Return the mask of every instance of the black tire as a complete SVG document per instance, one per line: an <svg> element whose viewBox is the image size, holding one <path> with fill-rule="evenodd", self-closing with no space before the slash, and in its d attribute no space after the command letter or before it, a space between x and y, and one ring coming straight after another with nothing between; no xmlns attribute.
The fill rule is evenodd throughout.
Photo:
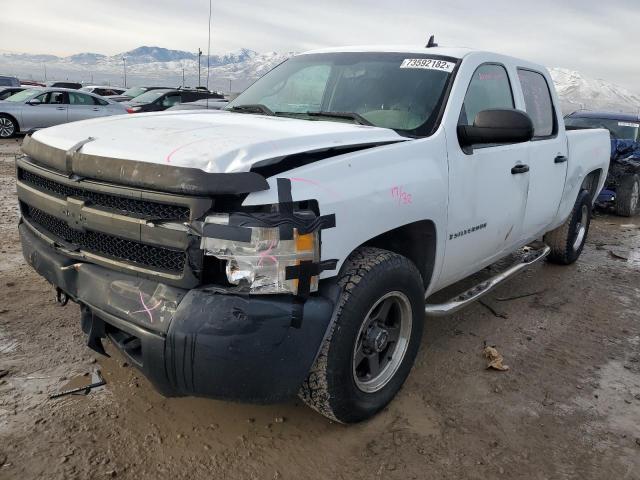
<svg viewBox="0 0 640 480"><path fill-rule="evenodd" d="M348 258L341 270L338 281L341 292L334 316L334 321L322 346L320 353L300 391L299 395L305 403L326 417L344 423L355 423L373 416L391 401L404 383L412 367L421 342L424 319L424 288L421 276L414 264L403 256L377 248L365 247L357 250ZM401 322L410 321L410 331L399 335L399 340L394 343L389 333L389 343L383 348L384 342L378 342L380 335L374 336L374 350L368 349L362 345L371 345L372 331L386 325L378 320L372 322L376 311L373 307L379 304L381 311L387 303L391 304L389 316L397 315ZM363 387L374 389L366 384L368 375L358 373L354 358L361 358L359 351L368 351L368 357L376 356L381 364L380 383L375 391L363 391ZM360 331L369 321L371 326L365 331ZM367 365L370 360L366 359L360 365ZM396 324L397 332L404 330ZM392 318L390 328L394 331ZM386 384L381 382L387 376Z"/></svg>
<svg viewBox="0 0 640 480"><path fill-rule="evenodd" d="M552 249L547 258L549 262L564 265L568 265L574 263L579 257L584 247L588 233L591 219L592 205L592 199L590 193L586 190L582 190L577 198L572 211L564 224L544 236L544 241Z"/></svg>
<svg viewBox="0 0 640 480"><path fill-rule="evenodd" d="M615 207L617 215L627 217L635 216L638 212L640 202L639 198L640 192L640 176L636 174L634 175L627 175L621 179L616 189L616 196Z"/></svg>
<svg viewBox="0 0 640 480"><path fill-rule="evenodd" d="M18 125L16 121L11 117L4 114L0 114L0 138L5 139L10 138L14 136L18 133Z"/></svg>

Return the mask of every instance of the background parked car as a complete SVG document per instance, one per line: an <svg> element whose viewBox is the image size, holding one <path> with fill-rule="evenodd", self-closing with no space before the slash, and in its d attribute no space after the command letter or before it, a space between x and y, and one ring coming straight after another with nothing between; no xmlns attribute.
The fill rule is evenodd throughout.
<svg viewBox="0 0 640 480"><path fill-rule="evenodd" d="M140 87L133 87L126 90L120 95L112 96L108 96L109 99L118 102L123 102L131 100L151 90L165 89L170 87L148 86L142 86Z"/></svg>
<svg viewBox="0 0 640 480"><path fill-rule="evenodd" d="M20 86L20 82L18 78L14 77L6 76L0 76L0 86L14 86L18 87Z"/></svg>
<svg viewBox="0 0 640 480"><path fill-rule="evenodd" d="M166 89L157 89L145 93L135 98L127 103L127 112L132 113L162 111L175 105L186 102L192 102L208 98L219 100L224 98L221 94L198 90Z"/></svg>
<svg viewBox="0 0 640 480"><path fill-rule="evenodd" d="M54 81L50 82L47 82L46 85L48 87L62 88L78 90L83 86L81 84L76 82L60 81Z"/></svg>
<svg viewBox="0 0 640 480"><path fill-rule="evenodd" d="M18 133L25 133L37 129L74 121L126 113L126 109L123 105L107 100L96 95L71 89L51 88L43 89L26 89L9 97L4 101L0 103L0 138L8 138Z"/></svg>
<svg viewBox="0 0 640 480"><path fill-rule="evenodd" d="M5 87L7 88L0 87L0 101L4 100L10 96L15 94L28 88L29 87Z"/></svg>
<svg viewBox="0 0 640 480"><path fill-rule="evenodd" d="M33 87L31 86L39 87L43 87L47 86L44 83L31 80L27 80L21 79L20 82L21 86L26 87Z"/></svg>
<svg viewBox="0 0 640 480"><path fill-rule="evenodd" d="M205 109L218 110L222 109L228 105L228 100L224 99L204 99L191 102L180 103L169 108L166 110L200 110Z"/></svg>
<svg viewBox="0 0 640 480"><path fill-rule="evenodd" d="M112 96L121 95L125 92L124 88L113 87L109 86L96 86L90 85L92 86L84 86L79 90L84 91L105 97L108 96Z"/></svg>
<svg viewBox="0 0 640 480"><path fill-rule="evenodd" d="M568 129L579 129L604 128L610 132L611 142L611 162L605 186L598 196L597 203L602 207L612 207L618 215L628 217L640 213L640 115L608 112L577 111L565 117L565 123Z"/></svg>

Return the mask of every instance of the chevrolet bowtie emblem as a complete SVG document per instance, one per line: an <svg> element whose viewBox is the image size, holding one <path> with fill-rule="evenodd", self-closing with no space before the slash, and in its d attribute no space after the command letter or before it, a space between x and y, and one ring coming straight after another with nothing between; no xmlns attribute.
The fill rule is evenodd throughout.
<svg viewBox="0 0 640 480"><path fill-rule="evenodd" d="M83 200L71 197L68 197L66 201L66 207L64 211L66 217L66 221L69 227L75 230L83 232L85 231L84 225L86 221L86 218L83 213L83 209L86 203Z"/></svg>

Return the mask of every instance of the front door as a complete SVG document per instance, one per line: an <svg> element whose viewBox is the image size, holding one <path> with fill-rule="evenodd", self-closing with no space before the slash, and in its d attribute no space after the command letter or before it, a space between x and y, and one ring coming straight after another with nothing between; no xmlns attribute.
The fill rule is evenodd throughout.
<svg viewBox="0 0 640 480"><path fill-rule="evenodd" d="M560 120L554 108L548 82L543 74L532 70L524 69L518 69L518 76L525 102L526 110L532 119L534 126L534 139L529 145L529 159L527 163L530 167L529 175L530 179L528 200L523 228L527 238L535 238L545 233L550 221L555 218L561 199L565 184L568 160L568 146L564 137L558 137Z"/></svg>
<svg viewBox="0 0 640 480"><path fill-rule="evenodd" d="M523 221L526 208L529 176L526 170L529 143L477 146L464 152L460 146L455 129L451 128L447 133L449 160L449 201L445 253L441 279L443 285L450 284L486 266L499 258L511 240L521 238ZM514 98L507 70L502 64L481 64L475 71L469 84L460 113L458 125L472 125L478 112L488 109L515 109Z"/></svg>
<svg viewBox="0 0 640 480"><path fill-rule="evenodd" d="M22 116L22 129L27 131L36 128L43 128L68 122L67 112L68 102L66 93L59 91L51 91L42 94L36 97L42 103L34 104L25 104Z"/></svg>

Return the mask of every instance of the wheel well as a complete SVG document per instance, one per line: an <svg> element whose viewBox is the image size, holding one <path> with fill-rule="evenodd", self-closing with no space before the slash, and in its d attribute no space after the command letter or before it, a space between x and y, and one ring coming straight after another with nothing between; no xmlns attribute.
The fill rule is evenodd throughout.
<svg viewBox="0 0 640 480"><path fill-rule="evenodd" d="M404 256L414 263L422 276L425 289L427 288L431 280L432 275L435 262L436 246L436 231L434 223L428 220L424 220L402 226L384 233L366 242L362 246L370 246L385 249Z"/></svg>
<svg viewBox="0 0 640 480"><path fill-rule="evenodd" d="M2 112L4 113L0 113L0 116L4 116L9 118L15 123L16 127L16 132L14 133L19 133L20 129L19 123L18 121L13 115L6 113Z"/></svg>
<svg viewBox="0 0 640 480"><path fill-rule="evenodd" d="M597 190L602 173L602 169L598 169L589 173L585 178L582 184L581 189L588 190L590 194L592 199L595 200L599 193Z"/></svg>

